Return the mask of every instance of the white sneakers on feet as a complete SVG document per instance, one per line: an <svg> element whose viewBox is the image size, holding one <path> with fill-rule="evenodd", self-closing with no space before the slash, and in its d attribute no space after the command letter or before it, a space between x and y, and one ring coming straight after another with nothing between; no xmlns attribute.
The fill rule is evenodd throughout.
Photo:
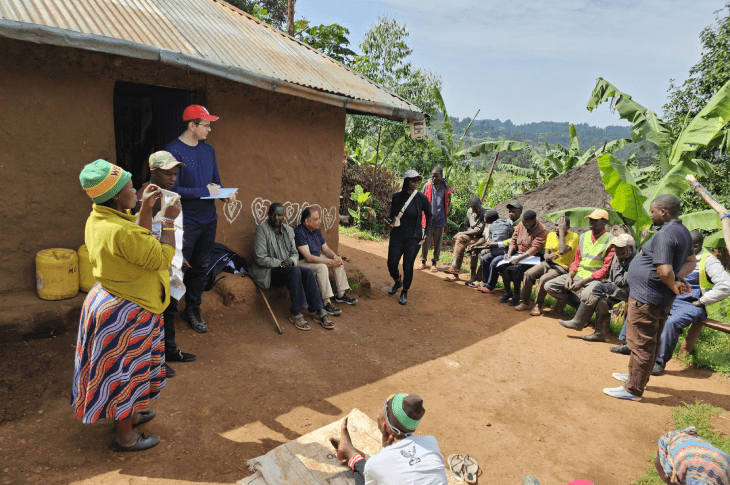
<svg viewBox="0 0 730 485"><path fill-rule="evenodd" d="M620 399L636 401L640 401L642 397L635 396L624 389L624 387L617 387L615 388L604 388L603 392L608 395Z"/></svg>
<svg viewBox="0 0 730 485"><path fill-rule="evenodd" d="M613 372L612 377L621 382L627 383L629 375L628 374L614 373ZM647 387L645 385L644 389L645 391Z"/></svg>

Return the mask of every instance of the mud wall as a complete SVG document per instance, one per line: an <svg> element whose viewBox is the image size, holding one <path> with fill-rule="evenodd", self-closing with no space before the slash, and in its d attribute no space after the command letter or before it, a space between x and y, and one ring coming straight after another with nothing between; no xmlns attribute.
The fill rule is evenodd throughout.
<svg viewBox="0 0 730 485"><path fill-rule="evenodd" d="M219 202L218 240L251 261L252 237L257 223L271 202L287 203L289 221L295 226L298 213L306 203L319 205L327 222L322 228L329 245L336 250L338 245L337 216L345 118L344 109L259 89L149 61L142 61L70 48L40 45L0 38L0 63L3 67L0 85L0 177L4 185L0 197L0 266L3 276L0 280L0 293L35 289L35 255L38 250L53 247L77 248L83 243L85 222L92 204L78 183L78 174L85 164L98 158L116 162L113 114L113 89L115 81L128 81L196 91L210 112L218 116L208 140L216 150L222 181L226 187L239 187L239 202L225 206Z"/></svg>

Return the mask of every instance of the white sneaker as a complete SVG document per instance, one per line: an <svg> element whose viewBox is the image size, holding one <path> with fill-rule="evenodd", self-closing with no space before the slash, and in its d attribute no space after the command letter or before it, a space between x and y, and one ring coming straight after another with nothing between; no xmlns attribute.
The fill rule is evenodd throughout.
<svg viewBox="0 0 730 485"><path fill-rule="evenodd" d="M603 392L608 395L620 399L636 401L640 401L642 397L635 396L627 391L622 387L617 387L615 388L604 388Z"/></svg>
<svg viewBox="0 0 730 485"><path fill-rule="evenodd" d="M614 373L613 372L612 377L621 382L627 383L629 376L628 374ZM645 391L647 387L645 385L644 389Z"/></svg>

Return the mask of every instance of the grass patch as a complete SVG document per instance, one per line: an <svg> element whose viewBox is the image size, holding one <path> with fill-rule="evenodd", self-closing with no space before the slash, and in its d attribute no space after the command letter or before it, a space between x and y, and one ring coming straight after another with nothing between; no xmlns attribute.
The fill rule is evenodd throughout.
<svg viewBox="0 0 730 485"><path fill-rule="evenodd" d="M345 227L341 225L338 228L340 234L344 234L352 237L356 237L360 239L375 241L384 241L384 236L377 234L364 230L362 230L354 226L349 227Z"/></svg>
<svg viewBox="0 0 730 485"><path fill-rule="evenodd" d="M713 417L725 413L725 409L711 406L698 400L693 404L686 403L682 406L675 407L672 412L672 429L684 429L694 425L697 429L698 436L706 440L719 449L730 454L730 437L726 436L715 429L710 420ZM653 455L649 460L651 466L646 469L644 473L635 480L634 485L664 485L664 482L660 479L653 463L657 455ZM660 437L656 437L657 442Z"/></svg>

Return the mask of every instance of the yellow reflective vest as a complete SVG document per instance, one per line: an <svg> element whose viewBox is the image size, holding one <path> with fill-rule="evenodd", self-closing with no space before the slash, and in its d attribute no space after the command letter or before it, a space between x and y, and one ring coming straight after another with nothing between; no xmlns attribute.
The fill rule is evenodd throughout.
<svg viewBox="0 0 730 485"><path fill-rule="evenodd" d="M706 273L706 263L707 259L710 255L710 252L704 249L703 249L701 255L699 267L699 279L700 289L703 296L707 291L711 290L714 286L709 280ZM720 302L705 307L707 311L718 308Z"/></svg>
<svg viewBox="0 0 730 485"><path fill-rule="evenodd" d="M594 242L592 240L592 231L587 231L581 236L579 245L581 256L581 260L576 274L580 278L586 278L590 276L596 271L602 268L605 256L611 245L614 238L612 234L605 232Z"/></svg>

